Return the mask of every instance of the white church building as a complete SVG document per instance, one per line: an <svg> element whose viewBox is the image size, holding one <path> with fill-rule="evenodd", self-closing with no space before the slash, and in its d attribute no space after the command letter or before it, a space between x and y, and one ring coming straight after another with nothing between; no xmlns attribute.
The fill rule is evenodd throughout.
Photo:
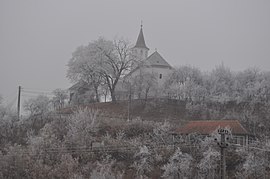
<svg viewBox="0 0 270 179"><path fill-rule="evenodd" d="M153 95L153 89L147 89L147 84L150 88L150 85L156 85L155 89L156 87L162 87L168 76L172 71L173 69L171 65L155 50L152 54L148 56L149 49L146 45L144 37L142 25L141 26L140 31L135 45L132 49L133 56L136 58L137 64L133 65L134 66L132 70L124 77L123 81L126 83L126 82L130 82L131 84L132 79L137 79L144 78L139 81L143 84L136 84L138 85L142 85L142 87L146 88L143 93L144 96L146 92L145 91L149 90L147 95ZM130 92L126 90L128 89L126 85L122 82L120 82L116 89L117 98L120 99L126 99L127 97L130 93ZM147 76L152 78L147 81L146 81ZM133 95L133 98L141 98L137 96L137 97ZM125 85L125 87L122 86Z"/></svg>

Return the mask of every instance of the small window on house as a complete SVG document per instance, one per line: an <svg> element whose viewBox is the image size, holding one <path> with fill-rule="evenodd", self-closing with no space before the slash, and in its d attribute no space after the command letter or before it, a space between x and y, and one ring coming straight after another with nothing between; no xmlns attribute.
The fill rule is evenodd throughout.
<svg viewBox="0 0 270 179"><path fill-rule="evenodd" d="M162 79L162 74L161 75L160 73L159 78Z"/></svg>

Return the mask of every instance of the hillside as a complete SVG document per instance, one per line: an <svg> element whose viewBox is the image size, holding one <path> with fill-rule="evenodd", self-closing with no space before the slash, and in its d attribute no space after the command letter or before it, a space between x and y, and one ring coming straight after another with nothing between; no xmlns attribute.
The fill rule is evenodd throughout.
<svg viewBox="0 0 270 179"><path fill-rule="evenodd" d="M119 118L128 118L128 114L130 110L130 119L132 119L140 117L141 119L146 120L163 121L167 119L171 121L178 121L185 118L186 114L186 106L185 102L181 101L174 100L168 99L148 99L147 101L143 100L132 100L130 103L130 109L129 108L129 101L118 101L115 103L110 102L94 103L88 105L84 105L71 107L66 108L61 110L60 113L65 114L71 114L75 110L79 108L86 108L84 107L100 110L100 116L115 118L115 117Z"/></svg>
<svg viewBox="0 0 270 179"><path fill-rule="evenodd" d="M66 115L71 114L79 108L87 108L96 109L100 111L98 116L109 118L128 119L128 114L130 115L129 119L133 119L140 118L143 120L157 121L162 121L167 120L177 125L181 125L186 122L190 120L204 120L235 119L240 121L242 125L246 127L251 133L258 135L262 134L266 134L270 132L265 126L269 126L268 114L269 114L264 105L260 104L241 103L237 103L233 101L225 103L215 102L200 102L202 103L189 102L171 99L148 99L147 101L143 100L132 100L130 103L130 111L128 101L118 101L115 103L110 102L96 103L85 105L70 107L61 110L60 113Z"/></svg>

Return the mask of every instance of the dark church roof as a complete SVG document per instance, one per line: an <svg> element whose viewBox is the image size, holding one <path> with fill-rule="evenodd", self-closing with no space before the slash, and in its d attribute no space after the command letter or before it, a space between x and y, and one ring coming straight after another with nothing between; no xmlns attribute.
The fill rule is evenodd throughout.
<svg viewBox="0 0 270 179"><path fill-rule="evenodd" d="M149 49L146 45L144 38L143 32L142 29L142 25L140 31L138 38L137 39L136 46L135 44L134 49L135 47L140 48L145 48L149 50Z"/></svg>
<svg viewBox="0 0 270 179"><path fill-rule="evenodd" d="M90 87L87 83L83 81L80 81L71 86L68 90L71 91L76 91L80 89L90 89Z"/></svg>
<svg viewBox="0 0 270 179"><path fill-rule="evenodd" d="M152 67L167 68L172 69L172 68L166 60L156 51L150 55L146 60L139 63L137 67L132 70L131 72L126 75L126 77L131 75L132 73L140 68L145 67Z"/></svg>
<svg viewBox="0 0 270 179"><path fill-rule="evenodd" d="M152 66L163 67L172 68L166 60L156 51L148 57L145 61L146 64Z"/></svg>

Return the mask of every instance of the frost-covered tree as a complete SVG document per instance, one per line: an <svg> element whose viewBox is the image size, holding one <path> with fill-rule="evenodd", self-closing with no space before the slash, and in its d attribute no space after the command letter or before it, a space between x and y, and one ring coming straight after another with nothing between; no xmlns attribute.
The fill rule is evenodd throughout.
<svg viewBox="0 0 270 179"><path fill-rule="evenodd" d="M152 96L156 94L155 90L157 90L158 85L156 76L158 76L151 73L147 72L143 69L140 69L138 74L134 76L128 77L128 81L126 87L130 89L133 95L134 93L135 97L135 98L148 100L147 99L150 92Z"/></svg>
<svg viewBox="0 0 270 179"><path fill-rule="evenodd" d="M245 160L243 164L240 166L238 171L236 175L239 179L263 178L265 166L264 167L265 160L262 152L254 151L256 152L249 152L244 155L245 156Z"/></svg>
<svg viewBox="0 0 270 179"><path fill-rule="evenodd" d="M217 176L217 172L216 172L219 162L220 156L219 152L214 149L211 147L210 147L205 151L203 153L203 157L198 165L199 173L202 178L213 179L215 179Z"/></svg>
<svg viewBox="0 0 270 179"><path fill-rule="evenodd" d="M180 66L179 68L175 69L171 75L168 81L170 83L177 83L184 84L186 81L191 80L199 84L202 82L202 74L200 70L194 67L188 66Z"/></svg>
<svg viewBox="0 0 270 179"><path fill-rule="evenodd" d="M236 98L238 102L244 102L254 100L254 98L256 95L257 88L258 88L260 84L260 80L261 76L259 70L254 68L250 68L240 72L239 71L236 75L235 80L235 90L234 95Z"/></svg>
<svg viewBox="0 0 270 179"><path fill-rule="evenodd" d="M130 69L133 59L131 51L131 46L126 40L120 39L112 41L103 38L99 38L98 40L92 42L87 46L82 46L77 49L73 54L72 58L69 62L68 67L69 67L67 75L68 78L75 82L82 80L93 86L95 89L98 98L98 91L101 84L106 85L110 92L112 101L116 101L115 93L115 89L118 82L121 77Z"/></svg>
<svg viewBox="0 0 270 179"><path fill-rule="evenodd" d="M57 89L53 91L53 94L54 96L52 100L54 107L54 108L59 109L63 108L65 104L65 99L66 101L68 97L67 92L66 90L61 89Z"/></svg>
<svg viewBox="0 0 270 179"><path fill-rule="evenodd" d="M182 179L189 178L191 175L192 171L192 167L191 167L193 159L192 156L186 153L182 153L182 152L179 147L174 153L170 158L168 163L162 167L162 170L164 170L164 172L162 176L164 178L173 179L177 178L178 179Z"/></svg>
<svg viewBox="0 0 270 179"><path fill-rule="evenodd" d="M38 96L34 98L28 99L30 100L25 101L24 105L24 109L30 113L30 116L41 116L41 117L45 115L49 112L51 108L50 104L50 100L47 96L41 95Z"/></svg>
<svg viewBox="0 0 270 179"><path fill-rule="evenodd" d="M217 101L223 103L227 102L233 99L231 95L232 93L234 81L234 75L228 67L226 67L222 64L218 66L213 70L212 71L208 79L207 88L208 91L210 92L211 98L213 101Z"/></svg>
<svg viewBox="0 0 270 179"><path fill-rule="evenodd" d="M183 100L202 100L203 97L206 96L206 92L207 92L203 85L203 77L204 77L200 70L194 67L186 66L181 66L175 70L170 74L168 79L165 83L164 88L165 88L165 92L169 94L171 96L170 97Z"/></svg>
<svg viewBox="0 0 270 179"><path fill-rule="evenodd" d="M97 130L99 123L97 120L97 117L98 111L93 110L85 108L86 109L80 109L68 118L67 125L67 129L68 129L66 137L66 142L70 144L75 144L73 145L79 146L90 147L93 140L93 136Z"/></svg>
<svg viewBox="0 0 270 179"><path fill-rule="evenodd" d="M96 101L99 101L99 91L98 93L99 87L100 87L102 82L102 78L98 70L98 66L99 56L97 52L97 48L95 47L94 42L93 42L86 46L81 46L76 49L74 53L73 51L72 57L69 62L68 65L67 77L74 83L83 82L87 84L88 85L93 87L93 91L95 91Z"/></svg>
<svg viewBox="0 0 270 179"><path fill-rule="evenodd" d="M114 172L113 169L113 165L115 164L115 160L113 160L112 161L111 156L107 155L102 161L97 161L96 166L92 172L91 173L90 179L121 179L123 178L123 174L118 172Z"/></svg>
<svg viewBox="0 0 270 179"><path fill-rule="evenodd" d="M78 159L79 158L73 158L71 154L63 154L58 162L50 172L50 177L53 178L72 178L79 175L77 171L79 166Z"/></svg>
<svg viewBox="0 0 270 179"><path fill-rule="evenodd" d="M128 69L129 71L134 60L131 49L131 47L128 41L121 39L114 40L113 42L101 38L94 42L95 43L95 47L98 49L97 54L98 52L100 58L99 62L99 66L98 68L99 72L103 78L104 82L107 86L110 92L112 101L116 101L115 91L116 85L117 85L120 78L127 73Z"/></svg>
<svg viewBox="0 0 270 179"><path fill-rule="evenodd" d="M153 130L153 136L152 138L153 142L157 142L165 144L167 144L173 141L169 139L171 139L170 131L172 128L172 126L171 125L167 120L162 123L157 123L154 129Z"/></svg>

